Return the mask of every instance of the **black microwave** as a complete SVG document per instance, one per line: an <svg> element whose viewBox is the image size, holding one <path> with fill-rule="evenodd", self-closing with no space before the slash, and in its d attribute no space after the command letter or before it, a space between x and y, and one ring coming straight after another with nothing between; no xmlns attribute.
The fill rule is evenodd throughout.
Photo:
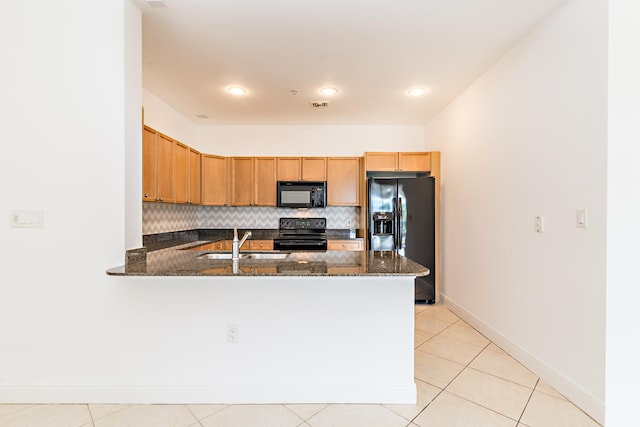
<svg viewBox="0 0 640 427"><path fill-rule="evenodd" d="M326 182L296 181L278 181L277 186L277 206L291 208L324 208L326 205Z"/></svg>

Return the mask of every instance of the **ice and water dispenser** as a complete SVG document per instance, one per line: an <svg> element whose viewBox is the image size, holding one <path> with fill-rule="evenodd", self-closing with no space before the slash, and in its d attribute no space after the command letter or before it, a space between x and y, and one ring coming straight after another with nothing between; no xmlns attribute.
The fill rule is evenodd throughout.
<svg viewBox="0 0 640 427"><path fill-rule="evenodd" d="M380 235L393 234L393 212L373 212L373 234Z"/></svg>

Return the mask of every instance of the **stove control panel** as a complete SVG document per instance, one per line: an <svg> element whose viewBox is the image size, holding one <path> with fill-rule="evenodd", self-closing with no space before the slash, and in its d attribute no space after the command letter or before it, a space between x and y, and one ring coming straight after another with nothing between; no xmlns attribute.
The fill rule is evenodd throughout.
<svg viewBox="0 0 640 427"><path fill-rule="evenodd" d="M280 229L294 230L313 229L326 229L326 218L280 218L279 225Z"/></svg>

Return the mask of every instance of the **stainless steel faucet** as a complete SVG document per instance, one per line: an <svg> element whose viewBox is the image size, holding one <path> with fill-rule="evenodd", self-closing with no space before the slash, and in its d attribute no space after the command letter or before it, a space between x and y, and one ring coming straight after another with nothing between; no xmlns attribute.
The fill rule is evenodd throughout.
<svg viewBox="0 0 640 427"><path fill-rule="evenodd" d="M239 262L239 253L240 249L247 239L252 235L251 231L246 231L241 240L238 240L237 228L234 228L234 232L232 244L232 262Z"/></svg>

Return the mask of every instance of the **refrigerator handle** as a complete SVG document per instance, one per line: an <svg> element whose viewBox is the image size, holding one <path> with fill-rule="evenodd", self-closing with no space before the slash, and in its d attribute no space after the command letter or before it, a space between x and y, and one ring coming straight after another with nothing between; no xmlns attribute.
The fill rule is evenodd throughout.
<svg viewBox="0 0 640 427"><path fill-rule="evenodd" d="M398 235L398 249L402 249L402 244L403 240L402 235L402 214L403 208L402 203L402 199L400 196L398 199L398 208L397 221L398 227L397 225Z"/></svg>
<svg viewBox="0 0 640 427"><path fill-rule="evenodd" d="M397 230L397 200L395 197L392 199L393 217L393 240L394 245L393 246L395 250L398 246L398 242L397 237L398 239Z"/></svg>

